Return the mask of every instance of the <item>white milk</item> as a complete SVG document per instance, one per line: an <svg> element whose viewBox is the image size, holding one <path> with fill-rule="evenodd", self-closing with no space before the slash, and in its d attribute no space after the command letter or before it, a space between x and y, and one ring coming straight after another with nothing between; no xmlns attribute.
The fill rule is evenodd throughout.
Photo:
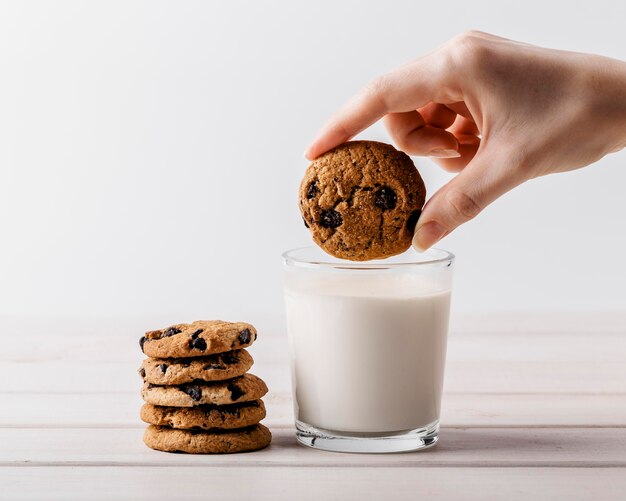
<svg viewBox="0 0 626 501"><path fill-rule="evenodd" d="M366 433L397 432L425 427L439 419L447 336L450 299L450 290L434 291L423 276L349 276L295 277L286 281L286 302L288 329L292 354L292 376L296 419L315 427L338 432Z"/></svg>

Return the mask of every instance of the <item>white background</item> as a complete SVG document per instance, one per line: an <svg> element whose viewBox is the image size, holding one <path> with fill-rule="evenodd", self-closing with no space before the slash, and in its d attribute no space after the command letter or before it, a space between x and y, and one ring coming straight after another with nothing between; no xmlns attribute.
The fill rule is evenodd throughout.
<svg viewBox="0 0 626 501"><path fill-rule="evenodd" d="M234 319L281 318L282 309L280 252L311 242L297 209L296 189L307 163L301 153L327 116L371 78L438 45L463 30L474 28L540 45L598 53L626 60L626 2L609 2L451 2L157 2L12 2L0 3L0 315L153 315L177 321L216 317ZM626 153L621 151L581 171L538 179L508 194L440 244L458 255L453 308L455 312L483 314L516 310L626 310L626 224ZM449 177L431 163L419 157L416 162L431 193ZM389 140L378 125L361 135L367 139Z"/></svg>

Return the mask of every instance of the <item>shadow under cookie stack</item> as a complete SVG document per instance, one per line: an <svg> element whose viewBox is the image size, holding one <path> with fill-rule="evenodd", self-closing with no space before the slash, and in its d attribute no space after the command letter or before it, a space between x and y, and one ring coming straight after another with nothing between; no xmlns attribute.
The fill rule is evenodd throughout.
<svg viewBox="0 0 626 501"><path fill-rule="evenodd" d="M190 324L178 324L165 329L147 332L140 340L141 349L149 358L145 359L139 371L144 383L141 393L145 403L141 409L141 419L149 425L144 434L144 442L150 447L161 451L195 453L230 453L250 451L266 447L271 441L271 432L260 422L266 414L262 398L269 390L261 379L247 372L253 364L253 359L246 349L257 339L257 331L252 325L241 322L234 323L221 321L196 321Z"/></svg>

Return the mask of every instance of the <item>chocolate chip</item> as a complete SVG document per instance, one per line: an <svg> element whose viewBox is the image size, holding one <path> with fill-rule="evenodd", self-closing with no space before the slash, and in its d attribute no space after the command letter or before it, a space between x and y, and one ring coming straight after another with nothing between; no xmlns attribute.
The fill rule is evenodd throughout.
<svg viewBox="0 0 626 501"><path fill-rule="evenodd" d="M197 329L199 330L194 331L191 336L191 340L189 341L189 345L190 349L197 349L202 351L206 350L207 346L206 342L204 339L197 337L205 330L201 329Z"/></svg>
<svg viewBox="0 0 626 501"><path fill-rule="evenodd" d="M421 214L421 210L414 210L409 216L407 220L406 226L408 230L412 232L414 230L417 223Z"/></svg>
<svg viewBox="0 0 626 501"><path fill-rule="evenodd" d="M189 342L189 348L192 349L196 349L202 351L206 350L207 349L207 345L206 341L202 338L197 338L199 337L193 338L193 335L192 338Z"/></svg>
<svg viewBox="0 0 626 501"><path fill-rule="evenodd" d="M222 421L224 421L224 415L226 414L230 414L228 415L238 417L241 415L238 410L242 407L245 407L245 404L237 404L235 405L220 405L218 409L217 409L222 415Z"/></svg>
<svg viewBox="0 0 626 501"><path fill-rule="evenodd" d="M240 413L241 409L246 408L256 408L260 407L258 401L251 401L234 404L219 405L211 404L203 404L197 407L207 413L212 411L216 411L220 413L223 421L224 419L224 415L228 414L233 416L240 417Z"/></svg>
<svg viewBox="0 0 626 501"><path fill-rule="evenodd" d="M252 334L250 330L250 329L247 328L239 332L238 338L240 343L243 344L247 344L251 342L252 338Z"/></svg>
<svg viewBox="0 0 626 501"><path fill-rule="evenodd" d="M320 225L325 228L337 228L343 224L343 218L341 214L333 209L332 209L322 211L320 219Z"/></svg>
<svg viewBox="0 0 626 501"><path fill-rule="evenodd" d="M139 341L140 349L141 347L142 352L144 352L144 344L146 341L147 340L145 336L142 336Z"/></svg>
<svg viewBox="0 0 626 501"><path fill-rule="evenodd" d="M227 389L231 392L231 400L234 401L238 400L241 397L246 393L240 389L237 385L231 382L227 385Z"/></svg>
<svg viewBox="0 0 626 501"><path fill-rule="evenodd" d="M140 376L143 378L145 378L146 374L146 372L144 368L141 368L139 371Z"/></svg>
<svg viewBox="0 0 626 501"><path fill-rule="evenodd" d="M228 414L236 417L240 417L240 412L238 407L235 407L223 406L220 410L223 416L224 414ZM223 421L225 417L222 416Z"/></svg>
<svg viewBox="0 0 626 501"><path fill-rule="evenodd" d="M169 328L163 332L162 337L169 337L182 332L183 331L175 327L171 327Z"/></svg>
<svg viewBox="0 0 626 501"><path fill-rule="evenodd" d="M308 186L306 194L306 198L310 200L311 199L315 197L319 192L319 190L315 181L314 181Z"/></svg>
<svg viewBox="0 0 626 501"><path fill-rule="evenodd" d="M181 387L181 391L182 391L191 397L194 401L198 401L201 399L202 395L201 388L197 385L191 385L187 386Z"/></svg>
<svg viewBox="0 0 626 501"><path fill-rule="evenodd" d="M239 359L237 355L231 352L228 352L221 355L221 361L226 364L229 365L235 364L239 362Z"/></svg>
<svg viewBox="0 0 626 501"><path fill-rule="evenodd" d="M395 208L397 203L397 197L395 191L391 188L387 186L382 186L384 187L379 188L375 194L374 205L384 211L387 210L391 210Z"/></svg>
<svg viewBox="0 0 626 501"><path fill-rule="evenodd" d="M167 370L168 366L167 364L160 364L158 366L162 373L165 374Z"/></svg>
<svg viewBox="0 0 626 501"><path fill-rule="evenodd" d="M306 228L310 228L308 223L307 222L304 218L302 218L304 225Z"/></svg>
<svg viewBox="0 0 626 501"><path fill-rule="evenodd" d="M212 363L208 364L203 367L203 370L222 370L226 369L226 367L220 364Z"/></svg>

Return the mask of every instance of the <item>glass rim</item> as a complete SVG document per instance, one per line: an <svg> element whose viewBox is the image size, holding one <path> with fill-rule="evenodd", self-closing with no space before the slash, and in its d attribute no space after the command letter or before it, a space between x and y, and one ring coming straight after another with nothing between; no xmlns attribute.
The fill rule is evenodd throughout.
<svg viewBox="0 0 626 501"><path fill-rule="evenodd" d="M328 255L328 260L320 259L307 259L295 257L294 254L311 249L315 249L324 252L318 246L304 246L285 251L281 255L284 265L309 268L326 268L350 270L367 270L398 269L440 265L449 266L455 261L455 255L451 252L438 248L432 248L419 255L423 255L429 252L436 252L442 254L440 257L424 260L410 260L406 262L395 263L393 262L385 262L381 260L371 261L360 261L338 260L334 262L330 259L338 259Z"/></svg>

